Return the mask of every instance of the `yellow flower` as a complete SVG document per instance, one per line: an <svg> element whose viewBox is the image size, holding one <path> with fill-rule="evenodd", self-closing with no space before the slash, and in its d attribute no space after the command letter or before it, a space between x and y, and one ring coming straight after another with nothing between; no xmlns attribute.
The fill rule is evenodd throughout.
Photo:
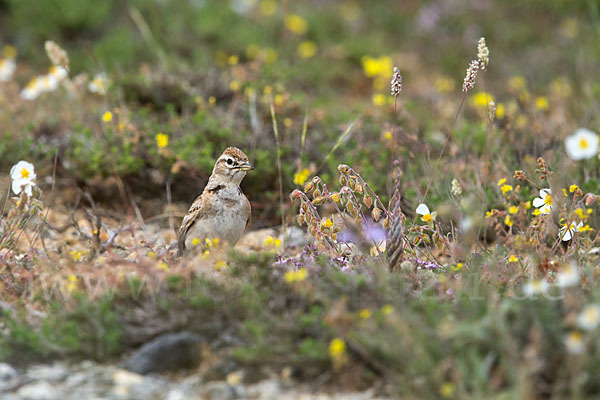
<svg viewBox="0 0 600 400"><path fill-rule="evenodd" d="M392 73L393 67L391 58L387 56L376 58L366 56L361 59L362 63L364 72L367 77L372 77L381 76L386 78L386 79L390 77Z"/></svg>
<svg viewBox="0 0 600 400"><path fill-rule="evenodd" d="M335 338L330 341L330 342L328 350L329 354L329 356L333 359L337 359L344 356L344 355L346 351L346 345L343 339L339 338Z"/></svg>
<svg viewBox="0 0 600 400"><path fill-rule="evenodd" d="M212 106L214 106L216 103L216 98L214 96L210 96L208 100L209 100L209 104Z"/></svg>
<svg viewBox="0 0 600 400"><path fill-rule="evenodd" d="M386 131L384 134L384 136L385 140L390 141L392 138L392 133L390 131Z"/></svg>
<svg viewBox="0 0 600 400"><path fill-rule="evenodd" d="M580 188L575 184L571 184L569 188L569 192L572 193L578 190L580 190Z"/></svg>
<svg viewBox="0 0 600 400"><path fill-rule="evenodd" d="M381 307L381 311L384 315L388 315L392 313L394 310L393 306L389 304L385 304L385 305Z"/></svg>
<svg viewBox="0 0 600 400"><path fill-rule="evenodd" d="M149 255L147 256L153 259L156 260L156 256L157 257L155 252L153 251L148 251L147 255Z"/></svg>
<svg viewBox="0 0 600 400"><path fill-rule="evenodd" d="M74 261L77 262L82 258L83 254L81 251L73 250L69 252Z"/></svg>
<svg viewBox="0 0 600 400"><path fill-rule="evenodd" d="M333 193L330 197L333 202L338 203L339 203L340 199L341 199L341 195L340 194L336 192L337 193Z"/></svg>
<svg viewBox="0 0 600 400"><path fill-rule="evenodd" d="M159 149L166 148L168 145L169 139L168 135L162 133L158 133L155 137L157 145L157 146Z"/></svg>
<svg viewBox="0 0 600 400"><path fill-rule="evenodd" d="M514 255L510 255L509 259L508 257L508 262L513 263L515 263L519 261L518 257L517 257Z"/></svg>
<svg viewBox="0 0 600 400"><path fill-rule="evenodd" d="M300 282L301 281L305 280L307 276L307 271L305 268L301 268L295 271L287 271L284 276L284 280L288 283Z"/></svg>
<svg viewBox="0 0 600 400"><path fill-rule="evenodd" d="M525 209L527 210L531 208L531 202L529 201L522 203Z"/></svg>
<svg viewBox="0 0 600 400"><path fill-rule="evenodd" d="M156 268L159 270L162 270L167 272L169 271L169 267L167 263L160 261L162 262L159 262Z"/></svg>
<svg viewBox="0 0 600 400"><path fill-rule="evenodd" d="M497 186L501 186L506 182L506 178L502 178L498 181Z"/></svg>
<svg viewBox="0 0 600 400"><path fill-rule="evenodd" d="M308 24L305 19L295 14L287 14L284 18L284 24L287 29L292 32L296 34L301 35L305 33L308 29Z"/></svg>
<svg viewBox="0 0 600 400"><path fill-rule="evenodd" d="M102 116L102 120L103 122L108 123L112 121L113 119L113 117L112 112L108 111L106 111Z"/></svg>
<svg viewBox="0 0 600 400"><path fill-rule="evenodd" d="M385 96L382 94L374 94L372 98L372 101L375 106L383 106L385 103Z"/></svg>
<svg viewBox="0 0 600 400"><path fill-rule="evenodd" d="M205 238L205 243L206 247L210 248L213 247L218 247L220 242L220 238L216 237L212 239L208 238Z"/></svg>
<svg viewBox="0 0 600 400"><path fill-rule="evenodd" d="M488 218L492 217L494 214L494 210L489 210L491 211L486 211L486 213L485 217Z"/></svg>
<svg viewBox="0 0 600 400"><path fill-rule="evenodd" d="M230 55L227 60L229 65L237 65L239 61L239 57L236 55Z"/></svg>
<svg viewBox="0 0 600 400"><path fill-rule="evenodd" d="M449 398L453 396L455 391L455 385L451 382L447 382L441 385L439 392L440 394L443 398Z"/></svg>
<svg viewBox="0 0 600 400"><path fill-rule="evenodd" d="M370 318L372 314L370 310L368 309L361 309L359 313L359 317L362 319L368 319Z"/></svg>
<svg viewBox="0 0 600 400"><path fill-rule="evenodd" d="M284 122L284 126L288 127L288 128L292 126L292 122L293 123L291 118L285 118L283 122Z"/></svg>
<svg viewBox="0 0 600 400"><path fill-rule="evenodd" d="M513 189L514 188L510 185L504 184L506 185L502 185L501 188L500 188L503 195L506 195L506 193L512 191Z"/></svg>
<svg viewBox="0 0 600 400"><path fill-rule="evenodd" d="M195 237L192 241L192 246L196 247L197 246L200 244L200 239L196 237L196 239Z"/></svg>
<svg viewBox="0 0 600 400"><path fill-rule="evenodd" d="M505 218L504 222L508 227L512 227L514 223L512 217L509 215L508 214Z"/></svg>
<svg viewBox="0 0 600 400"><path fill-rule="evenodd" d="M459 262L460 263L458 263L454 266L451 267L452 272L453 271L457 271L463 268L464 264Z"/></svg>
<svg viewBox="0 0 600 400"><path fill-rule="evenodd" d="M313 41L303 41L298 47L297 52L300 57L306 59L313 57L316 54L317 50L317 46L315 42Z"/></svg>
<svg viewBox="0 0 600 400"><path fill-rule="evenodd" d="M219 261L218 261L214 264L214 268L217 269L222 269L226 267L227 267L227 263L225 261L221 260Z"/></svg>
<svg viewBox="0 0 600 400"><path fill-rule="evenodd" d="M281 239L272 237L273 236L268 236L266 240L265 238L264 245L266 247L273 247L278 248L280 247L282 243Z"/></svg>
<svg viewBox="0 0 600 400"><path fill-rule="evenodd" d="M294 174L294 184L296 185L300 185L300 186L304 185L310 174L309 168L305 168L300 171Z"/></svg>
<svg viewBox="0 0 600 400"><path fill-rule="evenodd" d="M274 0L265 0L260 3L259 7L260 13L264 16L272 16L277 10L277 6L278 8L277 2Z"/></svg>
<svg viewBox="0 0 600 400"><path fill-rule="evenodd" d="M502 103L498 103L496 107L496 116L498 119L502 119L504 117L505 113L505 105Z"/></svg>
<svg viewBox="0 0 600 400"><path fill-rule="evenodd" d="M490 94L486 92L477 92L470 97L469 102L472 107L477 108L483 109L487 110L490 101L494 101L494 97Z"/></svg>
<svg viewBox="0 0 600 400"><path fill-rule="evenodd" d="M274 98L274 103L276 106L280 106L283 105L285 99L283 95L281 94L276 94Z"/></svg>
<svg viewBox="0 0 600 400"><path fill-rule="evenodd" d="M324 218L321 223L325 228L331 228L329 227L333 226L333 222L331 218Z"/></svg>
<svg viewBox="0 0 600 400"><path fill-rule="evenodd" d="M77 283L78 279L75 275L71 274L68 277L69 282L67 286L68 293L74 291L77 287Z"/></svg>
<svg viewBox="0 0 600 400"><path fill-rule="evenodd" d="M536 108L541 111L545 111L549 109L549 103L547 98L542 96L538 97L537 96L535 103Z"/></svg>
<svg viewBox="0 0 600 400"><path fill-rule="evenodd" d="M509 214L513 214L513 215L517 213L518 211L518 207L517 207L513 205L514 206L510 206L508 210Z"/></svg>
<svg viewBox="0 0 600 400"><path fill-rule="evenodd" d="M231 90L234 91L234 92L239 90L240 88L240 82L236 80L232 80L229 85Z"/></svg>

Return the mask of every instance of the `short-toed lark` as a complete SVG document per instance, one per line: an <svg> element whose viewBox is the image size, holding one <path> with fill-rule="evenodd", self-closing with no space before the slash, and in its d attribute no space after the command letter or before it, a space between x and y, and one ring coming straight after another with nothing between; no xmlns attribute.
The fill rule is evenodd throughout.
<svg viewBox="0 0 600 400"><path fill-rule="evenodd" d="M251 213L251 207L248 200L241 190L239 186L248 171L254 168L248 161L247 157L240 149L233 147L228 147L216 162L208 182L202 193L192 204L178 232L178 254L182 255L187 248L191 248L195 244L203 244L208 239L218 238L226 242L230 245L234 245L242 235L249 221Z"/></svg>

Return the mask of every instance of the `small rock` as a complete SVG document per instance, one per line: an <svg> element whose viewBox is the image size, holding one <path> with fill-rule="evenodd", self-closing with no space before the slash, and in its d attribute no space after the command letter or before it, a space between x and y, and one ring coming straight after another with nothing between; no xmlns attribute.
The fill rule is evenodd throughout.
<svg viewBox="0 0 600 400"><path fill-rule="evenodd" d="M61 397L57 389L55 388L49 383L45 381L39 381L33 383L22 386L17 392L18 397L24 400L55 400Z"/></svg>
<svg viewBox="0 0 600 400"><path fill-rule="evenodd" d="M131 386L129 390L127 400L162 400L165 396L165 391L169 388L168 382L164 380L159 377L151 377L153 378L148 377L144 378L143 382Z"/></svg>
<svg viewBox="0 0 600 400"><path fill-rule="evenodd" d="M294 248L299 247L303 247L311 242L311 238L309 234L304 230L298 227L294 226L290 226L287 230L286 245L287 247ZM280 237L283 241L283 235L280 235Z"/></svg>
<svg viewBox="0 0 600 400"><path fill-rule="evenodd" d="M200 345L202 338L193 332L184 332L165 334L159 336L141 347L126 361L125 366L127 370L141 374L147 374L151 372L157 372L172 371L184 368L190 368L199 364L201 356Z"/></svg>
<svg viewBox="0 0 600 400"><path fill-rule="evenodd" d="M280 382L274 379L269 379L257 383L249 387L248 390L249 397L264 400L274 400L278 399L283 398L282 393L282 388Z"/></svg>
<svg viewBox="0 0 600 400"><path fill-rule="evenodd" d="M4 363L0 363L0 391L7 389L17 382L18 377L18 373L11 365Z"/></svg>
<svg viewBox="0 0 600 400"><path fill-rule="evenodd" d="M238 397L236 391L234 387L225 382L211 382L206 384L203 388L202 393L202 398L208 400L232 400Z"/></svg>
<svg viewBox="0 0 600 400"><path fill-rule="evenodd" d="M16 378L18 375L17 371L10 365L5 363L0 363L0 383L2 382L11 380Z"/></svg>
<svg viewBox="0 0 600 400"><path fill-rule="evenodd" d="M36 365L31 367L27 372L27 376L32 379L39 380L43 380L54 383L63 381L68 375L68 370L66 366L59 363L55 363L51 365Z"/></svg>

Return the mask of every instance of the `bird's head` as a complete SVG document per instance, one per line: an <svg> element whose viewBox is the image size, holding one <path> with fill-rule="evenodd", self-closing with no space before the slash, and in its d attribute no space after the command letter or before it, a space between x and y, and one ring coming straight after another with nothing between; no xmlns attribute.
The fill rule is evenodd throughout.
<svg viewBox="0 0 600 400"><path fill-rule="evenodd" d="M247 171L254 169L254 167L248 162L248 158L243 151L234 147L229 147L224 151L215 164L213 171L213 176L218 176L219 178L227 180L235 184L239 185L239 184L245 176Z"/></svg>

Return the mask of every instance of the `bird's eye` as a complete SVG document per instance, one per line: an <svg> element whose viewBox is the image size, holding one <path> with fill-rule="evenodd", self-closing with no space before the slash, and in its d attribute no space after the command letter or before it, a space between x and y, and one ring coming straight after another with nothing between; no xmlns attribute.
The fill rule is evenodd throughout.
<svg viewBox="0 0 600 400"><path fill-rule="evenodd" d="M228 165L232 165L233 163L233 161L230 157L228 160L227 158L227 163Z"/></svg>

